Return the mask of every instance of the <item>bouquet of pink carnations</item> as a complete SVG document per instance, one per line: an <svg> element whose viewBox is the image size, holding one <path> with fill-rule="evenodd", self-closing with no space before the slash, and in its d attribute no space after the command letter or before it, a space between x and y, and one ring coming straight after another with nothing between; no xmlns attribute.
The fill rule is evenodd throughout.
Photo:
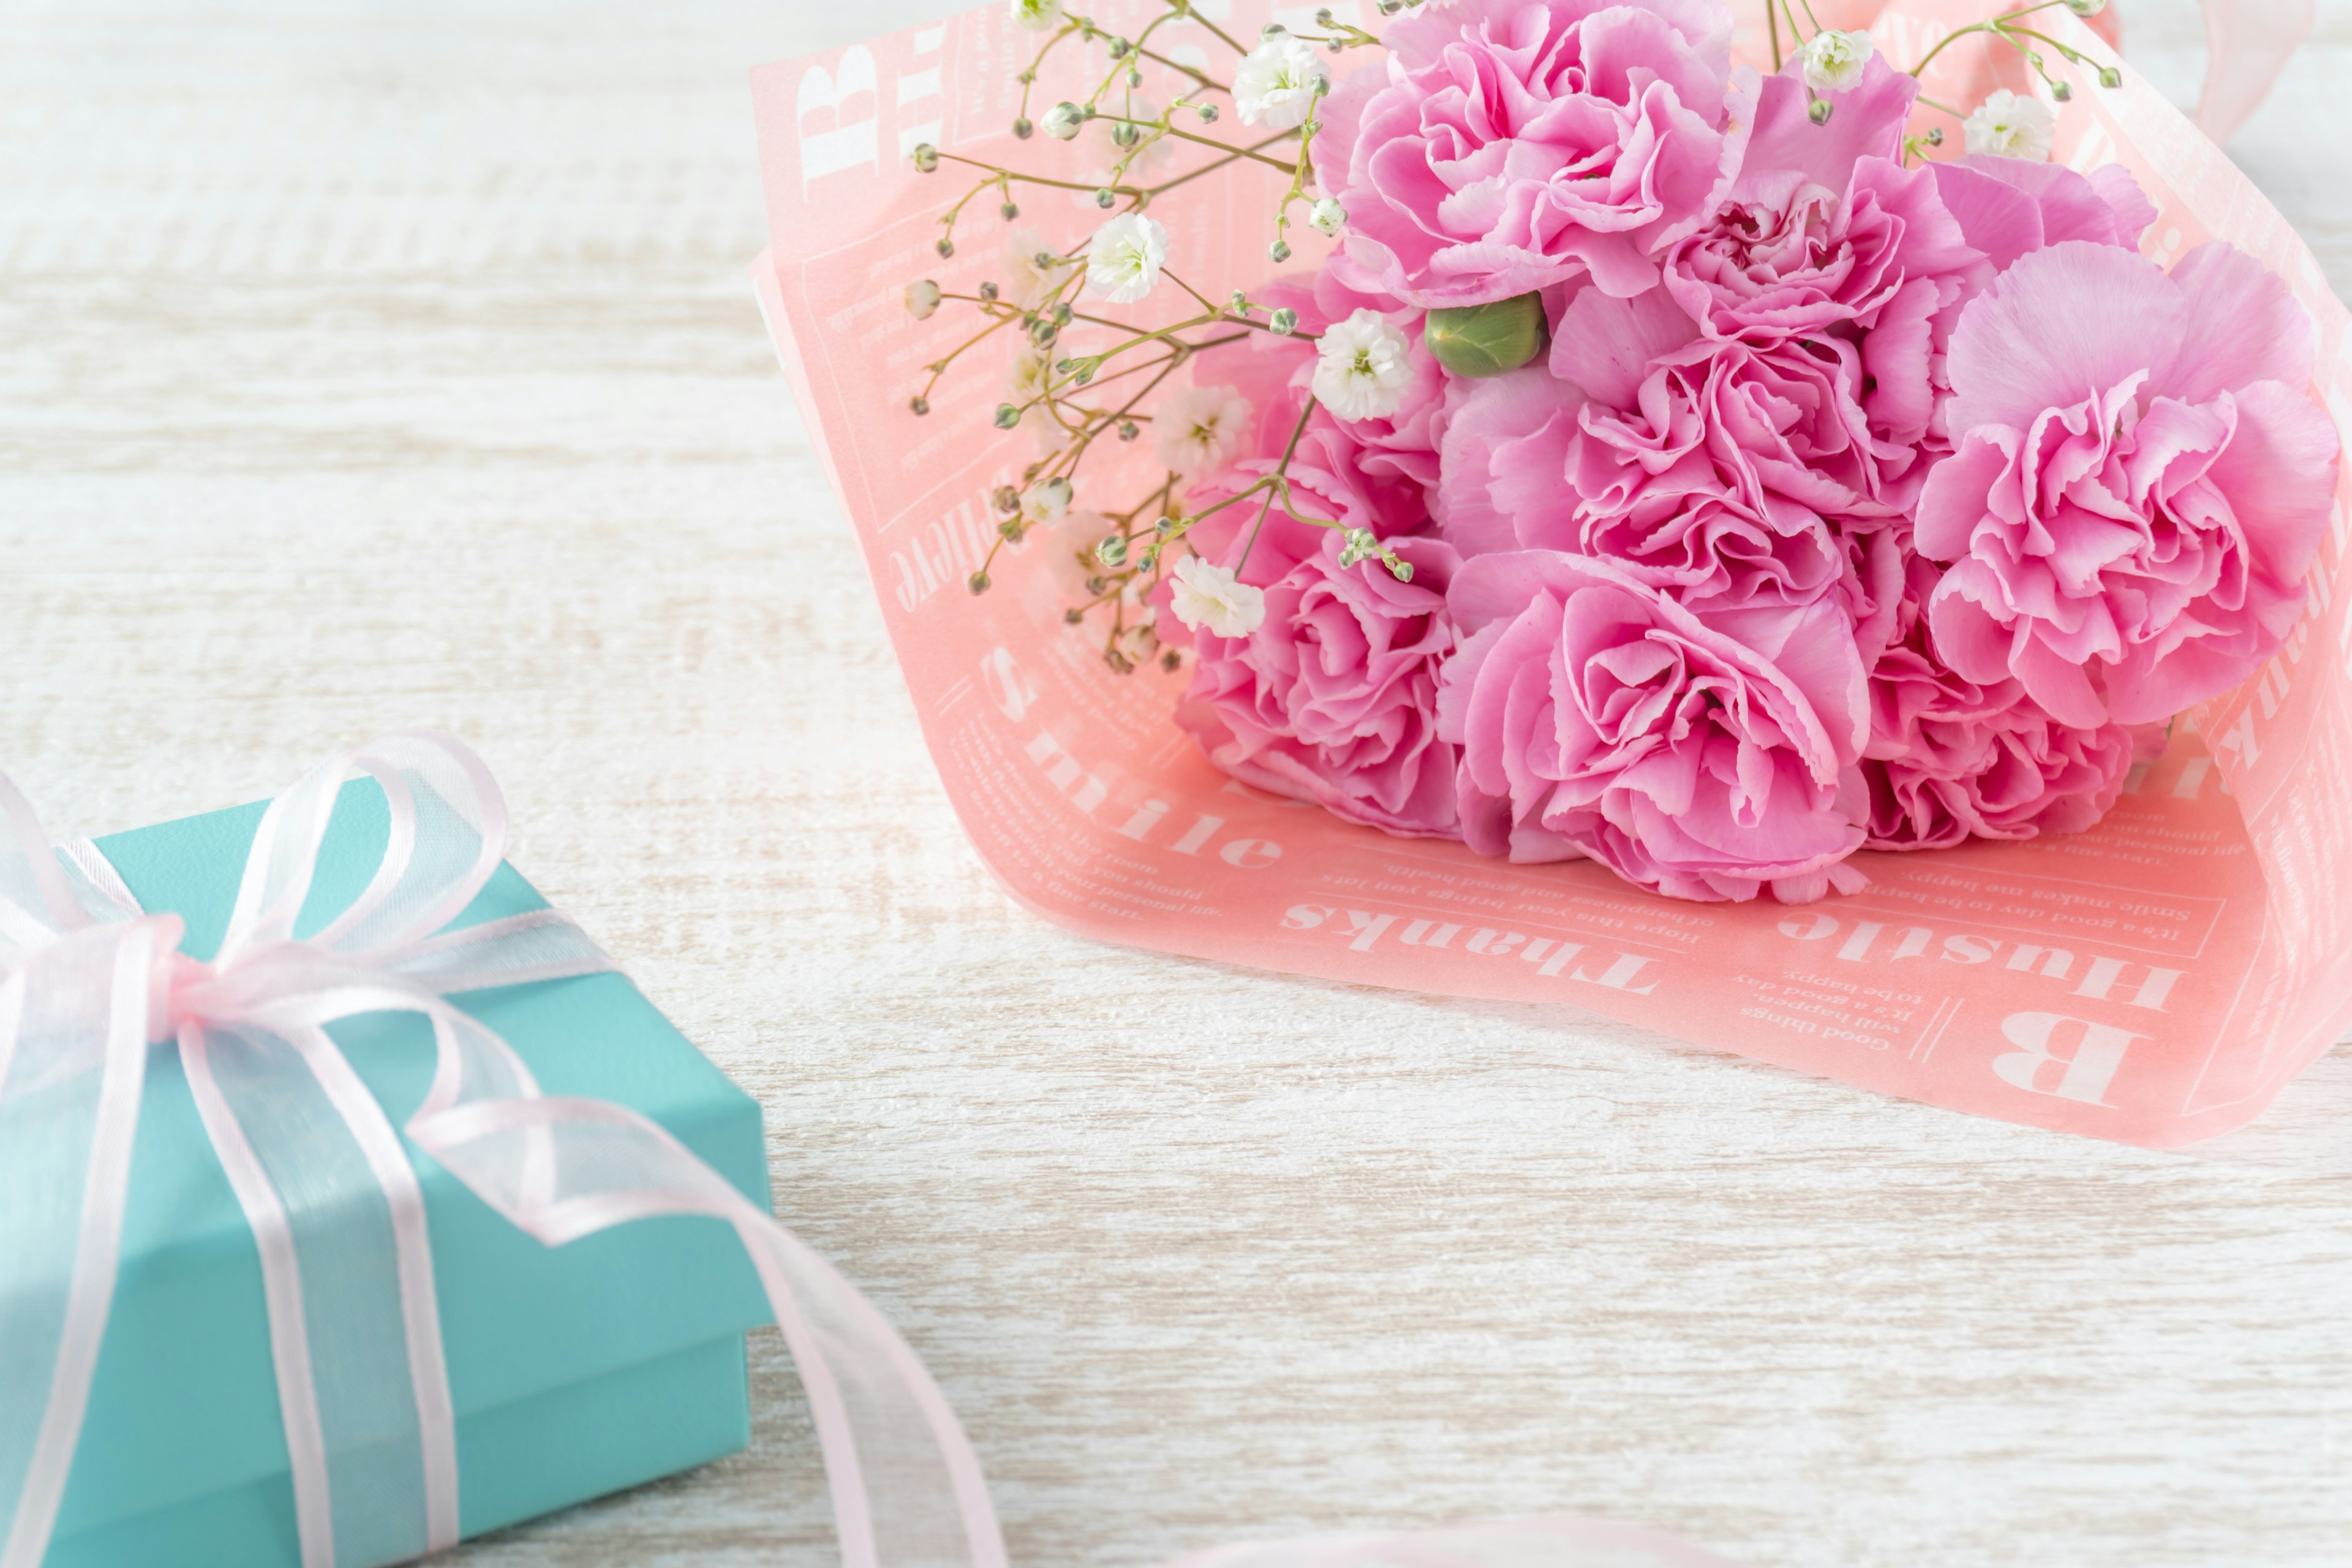
<svg viewBox="0 0 2352 1568"><path fill-rule="evenodd" d="M1905 71L1864 32L1817 26L1802 5L1770 13L1773 73L1732 66L1730 15L1717 0L1381 0L1377 31L1327 10L1235 39L1200 0L1174 0L1126 35L1051 0L1010 0L1035 45L1010 60L1015 136L1059 153L1029 168L913 143L917 170L971 173L935 246L952 257L957 219L983 196L1010 226L998 273L966 293L917 281L908 309L976 310L975 336L929 367L918 416L992 342L1015 344L995 424L1034 433L1034 457L994 491L995 540L968 584L987 591L996 552L1046 528L1076 560L1066 619L1099 625L1108 664L1185 679L1175 721L1233 778L1396 835L1446 838L1522 864L1589 858L1636 886L1684 899L1804 902L1864 885L1850 856L2079 831L2100 820L2178 715L2246 681L2295 628L2336 487L2336 428L2309 397L2315 333L2280 279L2219 240L2162 266L2142 251L2157 211L2122 164L2054 165L2052 103L2121 79L2047 29L2038 12L2097 13L2105 0L2056 0L1938 33ZM1195 272L1161 213L1181 187L1223 179L1255 209L1274 265L1311 246L1320 264L1266 282ZM2012 53L2033 79L1965 107L1921 96L1921 73L1960 40ZM1093 210L1050 234L1021 211L1040 195Z"/></svg>

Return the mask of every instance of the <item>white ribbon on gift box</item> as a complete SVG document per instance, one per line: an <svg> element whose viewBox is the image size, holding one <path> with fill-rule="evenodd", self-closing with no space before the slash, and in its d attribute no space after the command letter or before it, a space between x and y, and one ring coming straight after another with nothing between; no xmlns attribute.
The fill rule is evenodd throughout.
<svg viewBox="0 0 2352 1568"><path fill-rule="evenodd" d="M405 1134L512 1224L551 1247L640 1217L699 1214L729 1222L755 1268L810 1398L845 1562L856 1568L943 1563L1003 1568L1004 1551L975 1456L929 1374L871 1304L813 1251L657 1125L617 1103L542 1095L525 1063L493 1032L445 998L454 992L608 971L612 963L568 918L548 910L442 933L501 862L504 803L480 760L446 736L393 735L318 768L270 805L256 835L220 952L207 964L179 953L180 918L142 910L94 846L54 852L18 791L0 784L0 1568L37 1568L45 1555L75 1450L111 1299L149 1041L174 1041L204 1123L252 1229L259 1256L305 1568L363 1568L447 1547L459 1536L455 1436L421 1193L402 1139L326 1031L327 1024L375 1012L414 1013L432 1026L436 1072ZM377 780L391 808L386 851L363 892L312 935L294 935L337 795L355 770Z"/></svg>

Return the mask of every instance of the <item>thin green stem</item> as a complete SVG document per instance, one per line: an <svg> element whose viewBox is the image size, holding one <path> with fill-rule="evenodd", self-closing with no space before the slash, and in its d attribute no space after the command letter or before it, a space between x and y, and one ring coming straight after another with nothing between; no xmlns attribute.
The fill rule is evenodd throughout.
<svg viewBox="0 0 2352 1568"><path fill-rule="evenodd" d="M1906 73L1916 79L1922 76L1929 63L1947 47L1960 37L1974 34L1989 34L1997 32L2005 24L2011 24L2032 15L2065 4L2065 0L2042 0L2042 3L1990 21L1972 24L1951 32L1932 47L1925 57Z"/></svg>
<svg viewBox="0 0 2352 1568"><path fill-rule="evenodd" d="M1178 13L1199 24L1238 55L1245 56L1252 52L1216 26L1211 19L1187 5Z"/></svg>
<svg viewBox="0 0 2352 1568"><path fill-rule="evenodd" d="M1281 132L1236 153L1214 160L1183 174L1148 188L1146 195L1155 197L1170 190L1238 161L1242 156L1255 154L1296 134L1296 131Z"/></svg>
<svg viewBox="0 0 2352 1568"><path fill-rule="evenodd" d="M1297 420L1276 468L1268 478L1276 483L1281 483L1314 409L1318 405L1311 393L1304 402ZM1245 563L1272 507L1274 496L1271 487L1242 553L1234 569L1237 574Z"/></svg>
<svg viewBox="0 0 2352 1568"><path fill-rule="evenodd" d="M1097 114L1095 118L1113 122L1146 126L1169 135L1206 146L1217 148L1234 156L1223 162L1231 162L1234 158L1251 158L1281 171L1289 172L1291 164L1282 160L1267 157L1254 149L1235 147L1213 138L1188 132L1158 120L1139 120L1119 115Z"/></svg>
<svg viewBox="0 0 2352 1568"><path fill-rule="evenodd" d="M1137 53L1165 67L1181 71L1190 76L1203 88L1231 95L1231 88L1198 68L1138 47Z"/></svg>
<svg viewBox="0 0 2352 1568"><path fill-rule="evenodd" d="M992 178L981 183L971 195L995 184L1001 179L1015 180L1029 184L1087 192L1108 188L1116 195L1133 195L1148 194L1140 187L1121 184L1107 187L1005 170L954 153L942 152L938 154L942 159L992 171Z"/></svg>
<svg viewBox="0 0 2352 1568"><path fill-rule="evenodd" d="M955 359L967 350L985 340L1009 322L1019 319L1018 312L996 317L990 326L956 347L931 366L929 378L922 394L927 399Z"/></svg>

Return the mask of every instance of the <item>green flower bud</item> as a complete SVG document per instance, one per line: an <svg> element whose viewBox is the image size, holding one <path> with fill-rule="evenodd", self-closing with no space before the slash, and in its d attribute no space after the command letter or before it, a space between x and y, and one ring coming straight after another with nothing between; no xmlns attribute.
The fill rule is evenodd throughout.
<svg viewBox="0 0 2352 1568"><path fill-rule="evenodd" d="M919 395L910 398L909 405L910 411L918 416L929 414L930 406L927 398Z"/></svg>
<svg viewBox="0 0 2352 1568"><path fill-rule="evenodd" d="M1488 304L1430 310L1424 320L1424 341L1433 356L1452 374L1467 379L1500 375L1532 362L1544 349L1548 331L1540 296L1532 292Z"/></svg>
<svg viewBox="0 0 2352 1568"><path fill-rule="evenodd" d="M1020 216L1020 209L1016 204L1009 200L1000 205L1000 217L1008 222L1015 220Z"/></svg>
<svg viewBox="0 0 2352 1568"><path fill-rule="evenodd" d="M917 172L928 174L936 172L940 162L939 153L935 146L926 142L916 145L911 151L911 161Z"/></svg>
<svg viewBox="0 0 2352 1568"><path fill-rule="evenodd" d="M2059 102L2070 101L2073 95L2071 86L2068 82L2062 80L2054 80L2050 84L2053 99Z"/></svg>
<svg viewBox="0 0 2352 1568"><path fill-rule="evenodd" d="M1828 99L1815 98L1809 103L1808 117L1815 126L1826 125L1832 118L1833 107Z"/></svg>
<svg viewBox="0 0 2352 1568"><path fill-rule="evenodd" d="M1022 412L1018 406L1008 402L999 405L994 414L994 424L998 428L1010 429L1016 427L1021 423Z"/></svg>
<svg viewBox="0 0 2352 1568"><path fill-rule="evenodd" d="M2122 83L2122 74L2116 67L2101 67L2096 76L2101 88L2112 89L2119 88Z"/></svg>
<svg viewBox="0 0 2352 1568"><path fill-rule="evenodd" d="M935 243L935 249L941 258L950 258L954 253L954 247L950 238L943 237Z"/></svg>
<svg viewBox="0 0 2352 1568"><path fill-rule="evenodd" d="M1116 195L1110 188L1098 188L1094 194L1095 202L1098 208L1108 209L1116 204Z"/></svg>
<svg viewBox="0 0 2352 1568"><path fill-rule="evenodd" d="M1105 566L1117 568L1127 561L1129 546L1127 539L1123 535L1114 533L1102 539L1096 547L1096 557Z"/></svg>
<svg viewBox="0 0 2352 1568"><path fill-rule="evenodd" d="M1286 262L1290 258L1292 252L1286 242L1277 239L1269 247L1269 258L1277 264Z"/></svg>
<svg viewBox="0 0 2352 1568"><path fill-rule="evenodd" d="M1268 322L1269 330L1277 336L1288 336L1296 331L1297 317L1295 309L1286 307L1274 311Z"/></svg>
<svg viewBox="0 0 2352 1568"><path fill-rule="evenodd" d="M971 593L976 595L985 593L991 585L991 578L985 571L974 570L967 580Z"/></svg>
<svg viewBox="0 0 2352 1568"><path fill-rule="evenodd" d="M1016 138L1026 140L1033 134L1034 128L1033 123L1027 117L1018 117L1013 123L1012 129Z"/></svg>
<svg viewBox="0 0 2352 1568"><path fill-rule="evenodd" d="M1219 116L1219 107L1212 103L1199 106L1198 111L1199 117L1203 123L1213 123Z"/></svg>

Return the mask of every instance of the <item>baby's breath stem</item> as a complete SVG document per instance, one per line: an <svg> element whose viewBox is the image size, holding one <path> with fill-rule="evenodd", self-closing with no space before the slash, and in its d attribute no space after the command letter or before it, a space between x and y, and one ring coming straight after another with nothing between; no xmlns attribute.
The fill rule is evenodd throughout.
<svg viewBox="0 0 2352 1568"><path fill-rule="evenodd" d="M1191 77L1203 88L1231 95L1230 87L1196 68L1139 47L1135 49L1139 55L1170 68L1181 71Z"/></svg>
<svg viewBox="0 0 2352 1568"><path fill-rule="evenodd" d="M957 154L942 152L937 155L943 161L951 161L991 171L991 178L982 182L964 199L1007 179L1029 184L1091 193L1106 187L1003 169ZM1122 184L1107 187L1116 195L1148 195L1141 187Z"/></svg>
<svg viewBox="0 0 2352 1568"><path fill-rule="evenodd" d="M1148 188L1148 195L1154 197L1248 156L1255 156L1269 146L1275 145L1296 135L1297 132L1284 132L1246 148L1211 162L1185 174ZM1277 163L1278 167L1288 168L1287 164Z"/></svg>
<svg viewBox="0 0 2352 1568"><path fill-rule="evenodd" d="M2042 3L1990 21L1975 23L1955 30L1941 39L1906 73L1916 79L1921 77L1933 59L1946 47L1961 37L1974 34L1993 35L2000 33L2005 25L2013 24L2026 16L2065 4L2065 0L2042 0Z"/></svg>
<svg viewBox="0 0 2352 1568"><path fill-rule="evenodd" d="M1318 402L1311 393L1304 401L1300 413L1276 468L1268 477L1268 490L1241 556L1233 569L1237 574L1245 563L1273 505L1276 487L1283 489L1286 497L1286 470Z"/></svg>
<svg viewBox="0 0 2352 1568"><path fill-rule="evenodd" d="M1291 164L1284 160L1269 157L1253 148L1237 147L1211 137L1203 136L1153 120L1140 120L1119 115L1099 114L1094 118L1106 121L1150 127L1165 134L1202 145L1217 148L1232 155L1220 163L1228 163L1238 158L1249 158L1284 172L1291 170Z"/></svg>
<svg viewBox="0 0 2352 1568"><path fill-rule="evenodd" d="M1238 55L1246 57L1251 51L1216 26L1213 21L1184 4L1171 4L1171 11L1196 22Z"/></svg>

